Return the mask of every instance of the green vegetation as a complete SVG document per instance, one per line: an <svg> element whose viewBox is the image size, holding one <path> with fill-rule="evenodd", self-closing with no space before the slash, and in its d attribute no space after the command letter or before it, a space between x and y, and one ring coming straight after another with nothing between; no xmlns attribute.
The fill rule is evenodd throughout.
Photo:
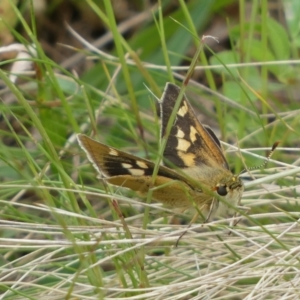
<svg viewBox="0 0 300 300"><path fill-rule="evenodd" d="M11 8L18 21L18 25L6 24L14 41L36 50L36 55L31 58L34 68L18 76L16 84L10 78L12 64L19 58L2 59L0 73L2 83L0 109L1 116L0 171L0 299L123 299L298 299L300 295L298 246L300 237L297 227L299 215L299 139L300 131L298 78L300 37L298 29L300 4L297 0L289 1L283 9L291 13L285 25L269 15L266 1L225 1L179 1L160 0L149 9L149 1L132 1L137 8L129 23L116 23L117 1L73 1L79 10L88 10L107 30L107 42L94 48L85 36L76 35L76 29L68 28L75 41L73 61L68 67L49 58L37 33L39 24L30 1L16 8L10 0ZM243 176L246 188L241 205L251 208L228 236L228 220L217 220L208 224L193 224L175 249L175 243L192 218L192 212L173 212L156 203L148 203L136 193L101 182L76 141L76 134L84 133L106 144L155 161L159 152L159 126L155 97L160 97L166 82L172 81L180 85L201 40L213 18L223 22L218 31L213 33L220 42L207 38L196 69L186 92L201 121L218 130L231 168L237 174L245 167L260 165L274 141L282 141L265 170L251 171L254 181L247 172ZM75 69L81 60L87 60L84 70ZM61 1L54 1L48 12L56 10ZM55 45L59 51L69 45Z"/></svg>

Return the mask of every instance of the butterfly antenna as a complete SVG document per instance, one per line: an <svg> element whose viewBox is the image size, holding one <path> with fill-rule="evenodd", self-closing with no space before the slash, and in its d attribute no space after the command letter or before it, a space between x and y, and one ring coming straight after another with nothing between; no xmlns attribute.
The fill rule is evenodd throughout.
<svg viewBox="0 0 300 300"><path fill-rule="evenodd" d="M281 142L279 141L278 141L274 143L270 152L266 158L266 160L260 165L251 167L246 169L246 168L241 171L240 174L242 174L244 172L252 170L261 169L265 167L269 161L278 145Z"/></svg>

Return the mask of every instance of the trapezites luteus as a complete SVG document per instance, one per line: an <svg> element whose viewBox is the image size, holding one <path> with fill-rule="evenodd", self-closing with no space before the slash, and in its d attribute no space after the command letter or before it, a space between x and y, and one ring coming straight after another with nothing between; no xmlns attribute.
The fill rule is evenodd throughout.
<svg viewBox="0 0 300 300"><path fill-rule="evenodd" d="M182 99L169 135L163 155L165 166L160 166L156 177L152 178L155 164L150 161L113 148L98 142L82 134L77 136L80 145L97 171L106 177L107 182L145 194L152 188L152 198L172 208L186 209L195 206L204 218L208 219L215 216L229 216L234 214L234 207L239 205L244 188L241 179L230 171L222 150L220 142L212 130L199 122L185 94ZM160 101L162 126L161 131L161 137L165 135L167 125L180 91L179 87L171 83L167 83L164 92Z"/></svg>

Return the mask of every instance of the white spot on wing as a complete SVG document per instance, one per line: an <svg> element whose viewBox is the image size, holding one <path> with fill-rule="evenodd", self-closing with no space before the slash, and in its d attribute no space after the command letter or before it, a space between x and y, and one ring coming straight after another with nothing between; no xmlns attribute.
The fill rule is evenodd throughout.
<svg viewBox="0 0 300 300"><path fill-rule="evenodd" d="M123 163L121 164L123 168L127 169L131 169L132 167L132 165L128 163Z"/></svg>
<svg viewBox="0 0 300 300"><path fill-rule="evenodd" d="M190 126L190 140L193 142L195 142L197 138L197 134L198 134L196 129L194 128L196 127Z"/></svg>
<svg viewBox="0 0 300 300"><path fill-rule="evenodd" d="M177 132L176 137L181 139L184 138L184 132L180 129L177 127Z"/></svg>
<svg viewBox="0 0 300 300"><path fill-rule="evenodd" d="M188 111L188 107L186 102L184 101L183 100L182 105L179 109L177 113L177 115L181 116L182 117L186 116L185 115Z"/></svg>
<svg viewBox="0 0 300 300"><path fill-rule="evenodd" d="M131 175L136 176L140 176L144 175L144 170L138 169L128 169L128 173L129 171Z"/></svg>
<svg viewBox="0 0 300 300"><path fill-rule="evenodd" d="M117 153L119 152L111 148L109 148L109 155L116 156L120 155Z"/></svg>
<svg viewBox="0 0 300 300"><path fill-rule="evenodd" d="M140 167L144 169L148 169L148 167L144 162L140 161L136 161L136 164Z"/></svg>
<svg viewBox="0 0 300 300"><path fill-rule="evenodd" d="M190 147L191 143L188 141L184 139L180 139L178 140L178 144L176 148L176 149L180 151L186 152L189 147Z"/></svg>

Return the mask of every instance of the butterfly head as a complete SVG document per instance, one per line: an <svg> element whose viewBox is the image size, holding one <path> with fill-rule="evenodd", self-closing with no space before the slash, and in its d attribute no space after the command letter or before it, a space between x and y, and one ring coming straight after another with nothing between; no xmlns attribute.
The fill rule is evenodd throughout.
<svg viewBox="0 0 300 300"><path fill-rule="evenodd" d="M233 205L239 205L240 201L244 188L244 186L241 180L238 176L232 175L231 176L222 178L219 183L217 183L214 189L217 194L222 197Z"/></svg>

